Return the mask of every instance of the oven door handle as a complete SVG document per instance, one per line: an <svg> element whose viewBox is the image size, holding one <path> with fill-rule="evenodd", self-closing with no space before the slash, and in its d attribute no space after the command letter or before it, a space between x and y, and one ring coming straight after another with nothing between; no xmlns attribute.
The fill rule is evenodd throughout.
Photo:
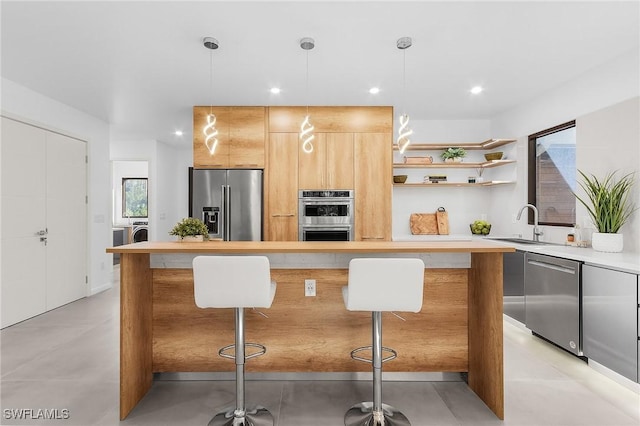
<svg viewBox="0 0 640 426"><path fill-rule="evenodd" d="M353 204L353 201L344 201L346 200L332 201L327 199L321 200L311 200L301 199L300 202L304 205L348 205L346 206Z"/></svg>

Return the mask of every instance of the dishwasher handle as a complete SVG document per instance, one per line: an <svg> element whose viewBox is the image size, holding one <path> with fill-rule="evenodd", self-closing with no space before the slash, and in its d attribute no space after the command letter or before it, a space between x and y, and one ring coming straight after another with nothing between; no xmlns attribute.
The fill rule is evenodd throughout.
<svg viewBox="0 0 640 426"><path fill-rule="evenodd" d="M561 272L570 274L575 275L576 271L575 268L544 262L528 259L527 263L534 266L538 266L543 268L550 269Z"/></svg>

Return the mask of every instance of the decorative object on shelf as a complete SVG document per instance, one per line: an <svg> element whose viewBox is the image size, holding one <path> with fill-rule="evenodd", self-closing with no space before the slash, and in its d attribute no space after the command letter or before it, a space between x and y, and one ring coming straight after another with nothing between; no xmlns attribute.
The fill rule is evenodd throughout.
<svg viewBox="0 0 640 426"><path fill-rule="evenodd" d="M446 162L461 162L463 157L466 155L466 151L462 148L456 147L450 147L446 149L441 153L441 158Z"/></svg>
<svg viewBox="0 0 640 426"><path fill-rule="evenodd" d="M184 218L179 222L178 222L168 234L178 236L183 241L201 241L209 239L209 232L207 227L204 222L196 218Z"/></svg>
<svg viewBox="0 0 640 426"><path fill-rule="evenodd" d="M409 157L405 156L404 159L404 163L407 164L432 164L433 162L433 157L429 156L417 157Z"/></svg>
<svg viewBox="0 0 640 426"><path fill-rule="evenodd" d="M409 138L413 132L409 127L409 122L410 118L404 111L403 113L399 118L400 126L398 132L397 146L401 155L407 148L411 142ZM411 37L403 37L397 40L397 48L403 51L403 111L406 107L406 49L412 46L412 41Z"/></svg>
<svg viewBox="0 0 640 426"><path fill-rule="evenodd" d="M587 201L574 193L576 199L585 206L598 232L592 233L592 246L594 250L604 252L621 252L623 248L623 235L618 233L619 229L624 225L631 215L637 209L629 198L635 175L634 171L627 174L618 179L614 176L617 172L608 173L601 181L594 175L588 175L578 169L581 179L578 183L588 197Z"/></svg>
<svg viewBox="0 0 640 426"><path fill-rule="evenodd" d="M314 127L310 122L308 88L308 80L309 72L308 61L309 51L315 47L315 43L314 39L307 37L300 39L300 47L306 51L306 96L307 100L306 115L301 125L299 138L302 143L302 148L305 153L312 153L314 148L312 142L315 137L313 133Z"/></svg>
<svg viewBox="0 0 640 426"><path fill-rule="evenodd" d="M434 183L443 182L447 182L447 176L445 175L428 175L427 177L426 175L424 180L425 182Z"/></svg>
<svg viewBox="0 0 640 426"><path fill-rule="evenodd" d="M478 175L476 179L475 180L476 183L482 183L484 182L484 178L482 176L484 172L485 169L482 167L480 167L476 169L476 171Z"/></svg>
<svg viewBox="0 0 640 426"><path fill-rule="evenodd" d="M215 153L215 151L218 144L218 140L217 138L218 132L215 126L217 119L213 112L213 50L215 50L219 47L219 43L214 37L204 37L203 42L204 47L210 50L210 91L212 96L212 100L209 114L206 117L207 123L203 128L203 133L205 137L204 143L212 157Z"/></svg>
<svg viewBox="0 0 640 426"><path fill-rule="evenodd" d="M491 224L484 220L475 220L470 226L471 233L475 235L489 235L491 227Z"/></svg>
<svg viewBox="0 0 640 426"><path fill-rule="evenodd" d="M499 160L503 159L503 152L501 151L497 151L499 152L488 153L484 154L485 159L488 161L492 161Z"/></svg>
<svg viewBox="0 0 640 426"><path fill-rule="evenodd" d="M468 183L472 184L476 183L476 177L474 176L469 176L468 179Z"/></svg>
<svg viewBox="0 0 640 426"><path fill-rule="evenodd" d="M406 181L408 176L406 175L394 175L393 178L394 183L400 183L404 184Z"/></svg>

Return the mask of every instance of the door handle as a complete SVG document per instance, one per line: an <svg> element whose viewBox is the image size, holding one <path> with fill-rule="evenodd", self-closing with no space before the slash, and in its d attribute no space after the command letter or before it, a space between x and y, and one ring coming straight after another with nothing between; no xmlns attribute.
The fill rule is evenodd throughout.
<svg viewBox="0 0 640 426"><path fill-rule="evenodd" d="M40 242L43 242L46 247L47 244L47 237L45 236L41 236L40 238Z"/></svg>
<svg viewBox="0 0 640 426"><path fill-rule="evenodd" d="M34 235L39 236L43 236L48 234L48 228L43 229L45 230L41 230L35 233L37 234Z"/></svg>
<svg viewBox="0 0 640 426"><path fill-rule="evenodd" d="M532 260L528 260L528 263L531 265L540 267L553 270L560 272L572 274L575 274L576 272L574 268L567 267L539 261Z"/></svg>

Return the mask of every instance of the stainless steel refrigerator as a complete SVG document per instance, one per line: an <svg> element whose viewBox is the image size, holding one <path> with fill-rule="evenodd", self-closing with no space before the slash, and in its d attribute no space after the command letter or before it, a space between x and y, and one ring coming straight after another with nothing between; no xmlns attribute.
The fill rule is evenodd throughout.
<svg viewBox="0 0 640 426"><path fill-rule="evenodd" d="M227 241L262 241L263 195L263 170L247 170L199 169L189 168L189 217L202 219L209 229L210 238L221 238Z"/></svg>

